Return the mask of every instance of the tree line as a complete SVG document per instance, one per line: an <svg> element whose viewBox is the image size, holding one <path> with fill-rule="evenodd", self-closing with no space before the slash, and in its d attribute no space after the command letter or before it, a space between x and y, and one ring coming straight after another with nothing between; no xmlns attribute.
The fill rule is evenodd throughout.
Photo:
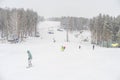
<svg viewBox="0 0 120 80"><path fill-rule="evenodd" d="M76 30L78 31L85 30L87 29L91 31L91 43L96 44L100 46L109 47L112 45L110 44L119 43L120 45L120 15L116 17L111 17L113 16L99 14L99 15L90 19L82 17L67 17L55 18L51 18L51 20L56 21L60 21L61 23L61 27L67 30L68 31L76 31Z"/></svg>
<svg viewBox="0 0 120 80"><path fill-rule="evenodd" d="M1 39L9 40L13 40L17 39L19 41L23 41L23 39L29 36L34 36L34 38L37 34L37 26L38 22L42 19L43 21L43 17L38 16L38 14L32 10L27 9L27 10L22 9L24 8L18 9L4 9L0 8L0 35Z"/></svg>
<svg viewBox="0 0 120 80"><path fill-rule="evenodd" d="M62 17L61 20L61 25L64 29L68 29L70 31L77 31L84 30L88 29L89 19L81 17Z"/></svg>
<svg viewBox="0 0 120 80"><path fill-rule="evenodd" d="M92 43L94 43L98 45L106 47L110 47L112 43L120 43L120 16L114 17L107 15L98 14L100 15L91 19L90 18L89 28L90 26L91 35Z"/></svg>
<svg viewBox="0 0 120 80"><path fill-rule="evenodd" d="M61 23L61 27L68 31L79 31L89 29L91 32L91 43L93 43L102 46L108 47L113 43L119 43L120 45L120 16L114 17L108 15L104 15L100 14L99 15L90 19L82 17L62 17L58 18L58 17L49 18L48 20L56 21L60 21ZM37 24L38 26L39 21L44 21L44 17L38 16L37 12L33 12L35 11L29 9L25 10L23 8L19 9L4 9L0 8L0 35L1 39L4 39L8 41L17 39L19 41L23 41L23 39L29 36L36 37L38 33Z"/></svg>
<svg viewBox="0 0 120 80"><path fill-rule="evenodd" d="M65 29L68 29L70 31L74 31L78 30L76 31L84 30L90 28L88 27L89 21L89 19L82 17L71 17L67 16L69 17L53 17L48 19L48 20L53 21L60 21L61 23L61 27Z"/></svg>

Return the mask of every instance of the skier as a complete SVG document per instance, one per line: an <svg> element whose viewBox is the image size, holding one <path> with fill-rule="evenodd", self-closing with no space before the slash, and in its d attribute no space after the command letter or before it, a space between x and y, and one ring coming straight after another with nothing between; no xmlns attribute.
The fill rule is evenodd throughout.
<svg viewBox="0 0 120 80"><path fill-rule="evenodd" d="M63 47L64 51L66 48L64 45Z"/></svg>
<svg viewBox="0 0 120 80"><path fill-rule="evenodd" d="M61 46L61 51L64 51L63 46Z"/></svg>
<svg viewBox="0 0 120 80"><path fill-rule="evenodd" d="M53 41L55 44L56 41L53 37Z"/></svg>
<svg viewBox="0 0 120 80"><path fill-rule="evenodd" d="M61 51L64 51L66 47L64 46L62 46L61 49Z"/></svg>
<svg viewBox="0 0 120 80"><path fill-rule="evenodd" d="M79 46L79 50L81 48L80 44Z"/></svg>
<svg viewBox="0 0 120 80"><path fill-rule="evenodd" d="M28 68L31 67L32 67L32 62L31 64L32 57L31 53L28 49L27 51L28 55Z"/></svg>
<svg viewBox="0 0 120 80"><path fill-rule="evenodd" d="M93 44L93 51L95 47Z"/></svg>

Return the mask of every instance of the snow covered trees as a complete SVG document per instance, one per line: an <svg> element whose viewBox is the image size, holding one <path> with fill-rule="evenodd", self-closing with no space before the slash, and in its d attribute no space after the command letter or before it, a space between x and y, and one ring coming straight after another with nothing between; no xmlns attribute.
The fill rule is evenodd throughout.
<svg viewBox="0 0 120 80"><path fill-rule="evenodd" d="M120 20L118 19L120 19L118 16L117 18L109 16L110 15L102 15L100 14L99 16L95 17L94 18L90 20L90 24L89 24L92 35L91 38L92 36L92 43L94 43L102 46L109 47L111 43L113 43L117 42L118 44L119 40L118 42L119 35L117 35L120 30Z"/></svg>
<svg viewBox="0 0 120 80"><path fill-rule="evenodd" d="M68 31L69 29L69 31L73 31L77 30L78 31L86 29L90 29L91 33L91 41L92 39L91 43L94 43L98 45L106 47L111 47L109 46L113 43L119 43L120 45L120 16L116 17L111 17L113 16L99 14L98 16L90 19L85 18L81 17L77 18L79 17L62 17L61 20L61 26Z"/></svg>
<svg viewBox="0 0 120 80"><path fill-rule="evenodd" d="M1 38L3 38L7 40L11 39L10 40L18 39L20 41L24 40L22 39L28 36L36 36L37 30L37 25L40 19L39 18L38 14L35 12L31 10L26 10L26 11L23 9L4 9L0 8L0 28Z"/></svg>
<svg viewBox="0 0 120 80"><path fill-rule="evenodd" d="M79 17L81 18L75 17L62 17L61 20L61 26L66 29L69 29L71 31L78 30L76 31L87 29L88 28L88 24L89 20L87 18Z"/></svg>

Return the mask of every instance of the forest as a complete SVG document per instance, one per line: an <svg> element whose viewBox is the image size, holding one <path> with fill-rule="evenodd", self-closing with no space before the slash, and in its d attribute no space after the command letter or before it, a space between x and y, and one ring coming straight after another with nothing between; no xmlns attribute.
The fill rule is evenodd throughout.
<svg viewBox="0 0 120 80"><path fill-rule="evenodd" d="M71 16L65 17L67 16L59 17L55 17L49 18L46 20L55 21L60 21L61 23L61 27L70 32L74 31L78 31L81 32L81 30L90 30L91 32L91 42L92 44L96 44L100 46L106 47L110 47L110 45L114 43L119 43L120 45L120 15L116 17L111 16L103 14L99 14L98 16L92 18L76 17L69 17ZM33 37L40 37L36 34L40 33L37 30L38 23L41 21L44 21L44 17L43 16L39 16L37 13L32 10L29 9L25 10L23 8L19 9L10 9L8 8L4 9L0 8L0 36L2 40L12 41L14 42L18 41L20 42L24 40L26 38L30 36Z"/></svg>
<svg viewBox="0 0 120 80"><path fill-rule="evenodd" d="M41 17L36 13L38 12L33 12L35 11L29 9L25 10L21 8L22 9L10 9L8 8L4 9L0 8L0 36L2 40L4 40L16 42L16 40L20 42L24 40L23 39L29 36L34 36L34 38L37 34L37 26L39 22L39 21L43 20L43 17Z"/></svg>

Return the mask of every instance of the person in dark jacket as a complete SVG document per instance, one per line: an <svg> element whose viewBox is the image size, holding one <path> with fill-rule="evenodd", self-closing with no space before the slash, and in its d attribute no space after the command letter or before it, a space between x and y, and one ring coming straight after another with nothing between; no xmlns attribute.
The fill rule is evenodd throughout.
<svg viewBox="0 0 120 80"><path fill-rule="evenodd" d="M32 67L32 62L31 64L32 57L31 53L28 49L27 51L28 55L28 67Z"/></svg>
<svg viewBox="0 0 120 80"><path fill-rule="evenodd" d="M53 41L55 44L56 41L53 37Z"/></svg>
<svg viewBox="0 0 120 80"><path fill-rule="evenodd" d="M81 48L80 44L79 46L79 50Z"/></svg>
<svg viewBox="0 0 120 80"><path fill-rule="evenodd" d="M94 44L93 47L93 51L95 47L95 46Z"/></svg>

